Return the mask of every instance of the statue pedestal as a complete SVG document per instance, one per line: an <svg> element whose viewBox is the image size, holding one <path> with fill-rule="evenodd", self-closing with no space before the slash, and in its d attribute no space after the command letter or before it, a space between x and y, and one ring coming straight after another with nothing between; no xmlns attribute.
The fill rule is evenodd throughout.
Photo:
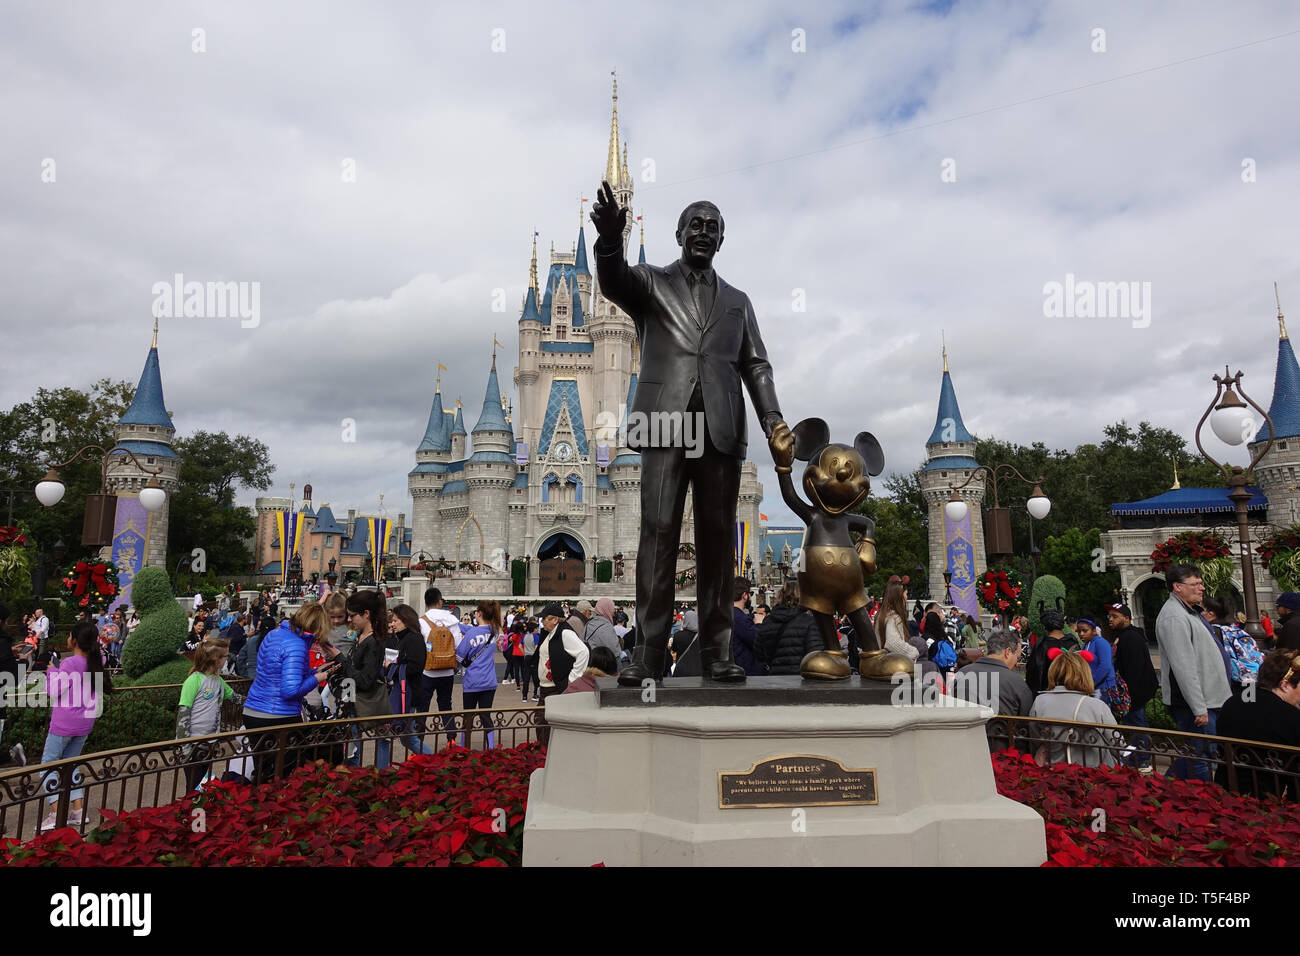
<svg viewBox="0 0 1300 956"><path fill-rule="evenodd" d="M597 693L550 697L546 714L551 730L547 764L531 777L523 845L523 865L718 865L1037 866L1046 859L1043 820L1031 809L997 795L983 726L993 711L959 701L950 706L892 706L889 685L850 681L804 687L799 677L752 678L744 687L718 687L694 679L670 680L656 689L653 703L638 689L617 689L604 679ZM817 702L801 702L808 690Z"/></svg>

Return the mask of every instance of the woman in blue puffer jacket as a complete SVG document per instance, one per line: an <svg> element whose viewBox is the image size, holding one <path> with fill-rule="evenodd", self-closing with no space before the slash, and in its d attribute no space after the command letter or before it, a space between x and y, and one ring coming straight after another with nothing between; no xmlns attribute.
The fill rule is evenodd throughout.
<svg viewBox="0 0 1300 956"><path fill-rule="evenodd" d="M244 725L249 730L300 722L302 718L302 701L306 695L323 684L331 665L314 671L308 663L308 650L318 635L327 635L331 629L328 615L320 603L312 603L299 610L293 617L265 636L257 649L257 671L244 705ZM250 739L254 752L262 755L255 758L256 774L255 782L264 782L272 777L273 758L263 752L275 748L275 734L251 734ZM283 771L287 773L292 770L299 756L294 750L284 754Z"/></svg>

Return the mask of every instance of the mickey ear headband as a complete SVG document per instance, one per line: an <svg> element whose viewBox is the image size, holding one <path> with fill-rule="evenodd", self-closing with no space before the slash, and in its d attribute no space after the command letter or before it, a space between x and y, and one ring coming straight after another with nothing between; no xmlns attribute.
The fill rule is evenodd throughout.
<svg viewBox="0 0 1300 956"><path fill-rule="evenodd" d="M1081 617L1076 622L1076 624L1087 624L1094 630L1100 630L1096 623L1090 619Z"/></svg>
<svg viewBox="0 0 1300 956"><path fill-rule="evenodd" d="M1063 653L1067 653L1060 647L1048 648L1046 654L1049 660L1053 661ZM1095 660L1095 656L1089 651L1084 650L1078 652L1070 651L1069 653L1075 653L1090 664Z"/></svg>

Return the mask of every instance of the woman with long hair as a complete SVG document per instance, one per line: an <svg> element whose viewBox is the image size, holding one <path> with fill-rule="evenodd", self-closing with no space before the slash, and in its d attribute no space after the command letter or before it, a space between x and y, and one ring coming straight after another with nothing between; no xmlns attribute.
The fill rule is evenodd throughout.
<svg viewBox="0 0 1300 956"><path fill-rule="evenodd" d="M421 712L418 707L416 689L420 686L426 655L426 649L419 625L419 617L413 608L406 604L399 604L389 611L389 635L387 647L390 652L396 650L398 654L398 663L389 667L402 682L403 686L394 685L391 699L394 713L416 714ZM413 732L401 737L401 741L412 754L434 753L433 749L426 746L422 737ZM422 730L424 722L420 717L419 725Z"/></svg>
<svg viewBox="0 0 1300 956"><path fill-rule="evenodd" d="M910 661L916 661L919 655L918 649L910 642L907 623L908 619L907 603L908 598L905 586L899 580L891 580L886 586L885 593L875 619L875 630L880 644L887 653L906 655Z"/></svg>
<svg viewBox="0 0 1300 956"><path fill-rule="evenodd" d="M101 688L104 695L113 692L111 679L104 669L97 628L92 621L80 621L73 625L67 644L68 655L46 669L46 687L51 706L51 718L41 760L42 764L79 756L102 710ZM69 794L70 810L67 817L67 825L80 826L83 821L83 791L76 789ZM59 803L57 798L50 801L48 814L38 829L50 829L55 827ZM47 774L40 785L47 793L57 788L57 779ZM73 783L80 784L82 774L75 773Z"/></svg>
<svg viewBox="0 0 1300 956"><path fill-rule="evenodd" d="M385 599L375 591L364 589L347 598L347 608L351 625L357 636L357 641L350 657L343 665L355 691L356 717L369 717L391 714L388 685L384 678L386 647L388 635L388 618ZM391 739L383 736L376 739L376 769L385 769L391 763ZM360 747L348 761L353 766L360 764ZM359 738L359 727L353 733Z"/></svg>
<svg viewBox="0 0 1300 956"><path fill-rule="evenodd" d="M499 603L491 600L480 601L474 612L475 626L465 629L457 650L458 661L465 669L462 687L462 706L463 710L488 709L492 707L497 686L495 659L496 640L502 632L502 617ZM487 730L487 748L495 746L488 716L476 715L479 724ZM469 718L461 742L463 746L468 745L468 732L473 729L474 718Z"/></svg>

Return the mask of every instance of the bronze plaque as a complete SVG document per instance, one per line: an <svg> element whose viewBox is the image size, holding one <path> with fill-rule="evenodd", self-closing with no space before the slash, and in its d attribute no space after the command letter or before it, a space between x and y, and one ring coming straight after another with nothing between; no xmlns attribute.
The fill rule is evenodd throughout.
<svg viewBox="0 0 1300 956"><path fill-rule="evenodd" d="M874 768L864 769L849 769L833 758L808 755L789 755L771 758L757 763L746 772L718 772L719 807L723 809L858 805L874 805L878 803Z"/></svg>

